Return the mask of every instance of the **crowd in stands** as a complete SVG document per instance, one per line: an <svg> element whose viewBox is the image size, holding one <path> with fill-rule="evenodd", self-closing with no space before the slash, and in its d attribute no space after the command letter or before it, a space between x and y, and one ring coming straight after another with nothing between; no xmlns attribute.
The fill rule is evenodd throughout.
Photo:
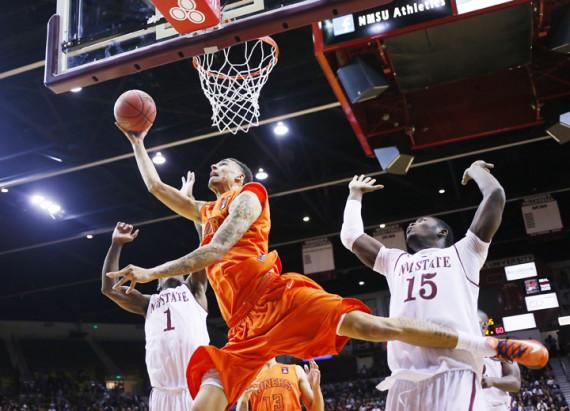
<svg viewBox="0 0 570 411"><path fill-rule="evenodd" d="M103 383L95 380L84 373L52 373L48 375L37 374L32 380L16 384L11 390L1 389L0 394L0 411L144 411L148 410L148 398L127 394L121 389L107 389ZM358 378L348 382L331 383L322 385L326 411L385 411L386 393L378 391L375 387L383 377L378 375L378 371L362 367L358 373ZM549 410L566 411L570 410L550 369L535 371L522 368L522 381L520 393L513 395L511 411L545 411Z"/></svg>
<svg viewBox="0 0 570 411"><path fill-rule="evenodd" d="M33 379L19 383L10 389L3 389L0 393L0 411L116 411L148 411L148 402L146 398L126 394L122 389L107 389L103 383L95 380L83 373L72 374L68 373L53 373L48 375L36 374Z"/></svg>
<svg viewBox="0 0 570 411"><path fill-rule="evenodd" d="M521 367L521 389L519 393L512 395L511 411L548 411L552 410L561 411L568 411L569 407L558 385L555 380L551 369L548 368L544 370L534 371Z"/></svg>

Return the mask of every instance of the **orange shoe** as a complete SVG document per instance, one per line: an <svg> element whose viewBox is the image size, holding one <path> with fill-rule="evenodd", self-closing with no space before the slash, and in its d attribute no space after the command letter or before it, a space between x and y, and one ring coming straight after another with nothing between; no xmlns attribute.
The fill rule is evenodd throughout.
<svg viewBox="0 0 570 411"><path fill-rule="evenodd" d="M510 362L514 361L529 368L536 369L543 368L548 363L549 357L548 351L543 344L535 340L498 339L493 337L487 337L488 343L496 350L497 355L494 359Z"/></svg>

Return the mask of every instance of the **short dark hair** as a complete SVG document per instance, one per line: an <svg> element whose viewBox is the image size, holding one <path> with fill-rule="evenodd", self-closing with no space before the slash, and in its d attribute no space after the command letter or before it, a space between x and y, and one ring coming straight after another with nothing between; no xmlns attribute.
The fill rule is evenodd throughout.
<svg viewBox="0 0 570 411"><path fill-rule="evenodd" d="M229 158L226 160L229 160L235 163L239 166L241 170L244 175L244 179L243 183L245 184L249 183L253 181L253 174L250 168L244 163L234 158Z"/></svg>
<svg viewBox="0 0 570 411"><path fill-rule="evenodd" d="M432 217L439 223L440 228L446 229L448 233L445 240L445 247L449 247L453 245L455 241L454 240L454 234L452 228L444 221L436 217Z"/></svg>

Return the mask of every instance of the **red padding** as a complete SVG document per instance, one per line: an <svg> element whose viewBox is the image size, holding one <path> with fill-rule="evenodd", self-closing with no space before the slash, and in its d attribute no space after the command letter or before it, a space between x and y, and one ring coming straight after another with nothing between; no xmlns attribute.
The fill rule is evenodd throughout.
<svg viewBox="0 0 570 411"><path fill-rule="evenodd" d="M220 0L152 0L152 2L161 13L179 34L184 34L219 25L221 18Z"/></svg>

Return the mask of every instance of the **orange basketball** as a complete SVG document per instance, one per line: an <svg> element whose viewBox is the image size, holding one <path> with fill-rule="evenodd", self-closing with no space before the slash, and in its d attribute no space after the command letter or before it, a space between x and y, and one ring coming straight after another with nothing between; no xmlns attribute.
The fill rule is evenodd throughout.
<svg viewBox="0 0 570 411"><path fill-rule="evenodd" d="M114 116L117 122L123 129L134 132L139 132L144 130L152 125L156 117L156 106L151 96L143 91L139 90L129 90L122 94L116 101L114 107Z"/></svg>

